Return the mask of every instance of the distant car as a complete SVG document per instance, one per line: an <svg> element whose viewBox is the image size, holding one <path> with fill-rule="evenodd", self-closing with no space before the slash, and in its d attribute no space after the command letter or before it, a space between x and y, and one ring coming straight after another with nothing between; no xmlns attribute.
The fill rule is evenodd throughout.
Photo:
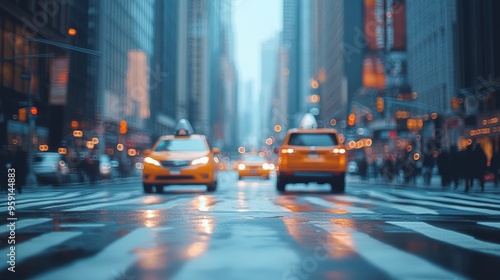
<svg viewBox="0 0 500 280"><path fill-rule="evenodd" d="M237 170L240 180L244 177L260 177L265 179L269 179L271 170L275 169L274 168L274 164L265 159L265 158L255 154L245 154L238 160L234 164L234 169Z"/></svg>
<svg viewBox="0 0 500 280"><path fill-rule="evenodd" d="M61 184L66 182L69 173L69 169L67 165L60 154L55 152L42 152L34 154L33 165L33 171L36 177L38 182L42 183L46 183Z"/></svg>
<svg viewBox="0 0 500 280"><path fill-rule="evenodd" d="M159 138L150 150L145 151L145 156L142 168L142 180L145 193L151 193L153 188L158 192L162 192L164 186L171 185L206 185L209 192L215 191L217 187L218 164L219 160L215 155L221 153L218 148L210 149L205 135L193 134L193 129L187 120L183 119L178 122L174 135L166 135Z"/></svg>
<svg viewBox="0 0 500 280"><path fill-rule="evenodd" d="M359 170L358 169L358 165L356 161L350 161L347 166L347 170L349 174L357 174Z"/></svg>
<svg viewBox="0 0 500 280"><path fill-rule="evenodd" d="M277 190L281 192L285 191L285 186L289 183L306 183L313 182L330 184L332 192L345 192L345 176L347 168L347 157L345 148L340 142L338 133L335 129L325 128L318 128L315 118L312 114L306 114L301 123L300 128L290 129L286 134L283 145L278 150L277 179Z"/></svg>
<svg viewBox="0 0 500 280"><path fill-rule="evenodd" d="M117 177L118 169L118 165L114 164L109 155L105 154L100 154L99 157L99 167L100 177L103 179L112 179Z"/></svg>

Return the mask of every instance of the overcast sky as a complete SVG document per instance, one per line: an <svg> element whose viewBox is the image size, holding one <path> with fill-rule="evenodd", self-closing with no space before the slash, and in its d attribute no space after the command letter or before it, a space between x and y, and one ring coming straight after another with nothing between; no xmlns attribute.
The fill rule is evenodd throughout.
<svg viewBox="0 0 500 280"><path fill-rule="evenodd" d="M275 36L282 28L282 4L283 0L232 0L234 10L233 19L234 23L233 27L235 39L235 58L241 85L248 80L253 80L253 91L260 91L260 58L261 44L265 41Z"/></svg>

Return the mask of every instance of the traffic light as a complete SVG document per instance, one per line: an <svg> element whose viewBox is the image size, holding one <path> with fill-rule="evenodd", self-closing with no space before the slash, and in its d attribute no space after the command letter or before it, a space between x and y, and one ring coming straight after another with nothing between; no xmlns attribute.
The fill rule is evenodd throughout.
<svg viewBox="0 0 500 280"><path fill-rule="evenodd" d="M125 120L121 120L119 124L119 133L122 134L126 134L128 130L127 123Z"/></svg>
<svg viewBox="0 0 500 280"><path fill-rule="evenodd" d="M38 110L37 107L31 107L30 110L31 115L36 116L38 114Z"/></svg>
<svg viewBox="0 0 500 280"><path fill-rule="evenodd" d="M21 122L25 122L27 119L27 109L25 106L24 108L20 108L18 111L18 120Z"/></svg>
<svg viewBox="0 0 500 280"><path fill-rule="evenodd" d="M351 126L355 126L356 120L356 115L352 113L350 115L349 113L348 120L348 125Z"/></svg>
<svg viewBox="0 0 500 280"><path fill-rule="evenodd" d="M453 110L455 110L459 109L460 105L460 101L459 98L453 97L451 99L451 106Z"/></svg>
<svg viewBox="0 0 500 280"><path fill-rule="evenodd" d="M384 111L384 98L382 97L377 97L376 103L377 111L378 112L380 113Z"/></svg>

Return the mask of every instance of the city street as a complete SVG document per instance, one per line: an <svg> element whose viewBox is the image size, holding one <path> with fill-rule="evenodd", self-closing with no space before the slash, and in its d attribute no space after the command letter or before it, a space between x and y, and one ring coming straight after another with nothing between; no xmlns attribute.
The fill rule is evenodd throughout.
<svg viewBox="0 0 500 280"><path fill-rule="evenodd" d="M149 279L445 279L498 279L500 258L500 189L488 183L483 193L477 186L467 193L462 189L440 189L437 176L431 186L388 184L378 181L364 182L355 177L348 177L345 194L330 194L328 185L311 184L307 187L303 184L289 185L283 195L276 191L274 175L268 180L248 178L238 181L236 172L228 171L219 174L218 191L206 194L204 186L172 186L165 189L165 193L144 194L140 178L115 179L94 185L76 184L55 187L51 186L32 187L15 196L15 227L8 219L7 193L2 193L0 202L5 224L0 230L1 279ZM10 246L8 240L15 240L15 251ZM14 264L15 273L7 270Z"/></svg>

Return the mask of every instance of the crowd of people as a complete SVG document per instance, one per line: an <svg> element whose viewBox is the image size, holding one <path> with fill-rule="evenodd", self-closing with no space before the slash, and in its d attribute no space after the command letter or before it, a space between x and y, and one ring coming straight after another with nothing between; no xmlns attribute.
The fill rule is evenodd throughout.
<svg viewBox="0 0 500 280"><path fill-rule="evenodd" d="M432 176L437 167L437 174L440 178L440 183L443 188L447 188L452 186L456 189L463 186L466 193L475 185L480 187L481 191L484 191L485 181L492 181L497 188L500 178L500 151L495 152L492 156L488 166L488 158L485 152L479 143L468 146L460 151L456 145L449 148L429 149L424 148L420 156L416 158L413 153L400 151L395 155L388 153L382 158L377 158L373 160L369 160L364 157L358 161L358 172L362 179L374 179L381 178L388 182L396 181L408 184L415 184L417 177L422 176L424 185L430 185Z"/></svg>

